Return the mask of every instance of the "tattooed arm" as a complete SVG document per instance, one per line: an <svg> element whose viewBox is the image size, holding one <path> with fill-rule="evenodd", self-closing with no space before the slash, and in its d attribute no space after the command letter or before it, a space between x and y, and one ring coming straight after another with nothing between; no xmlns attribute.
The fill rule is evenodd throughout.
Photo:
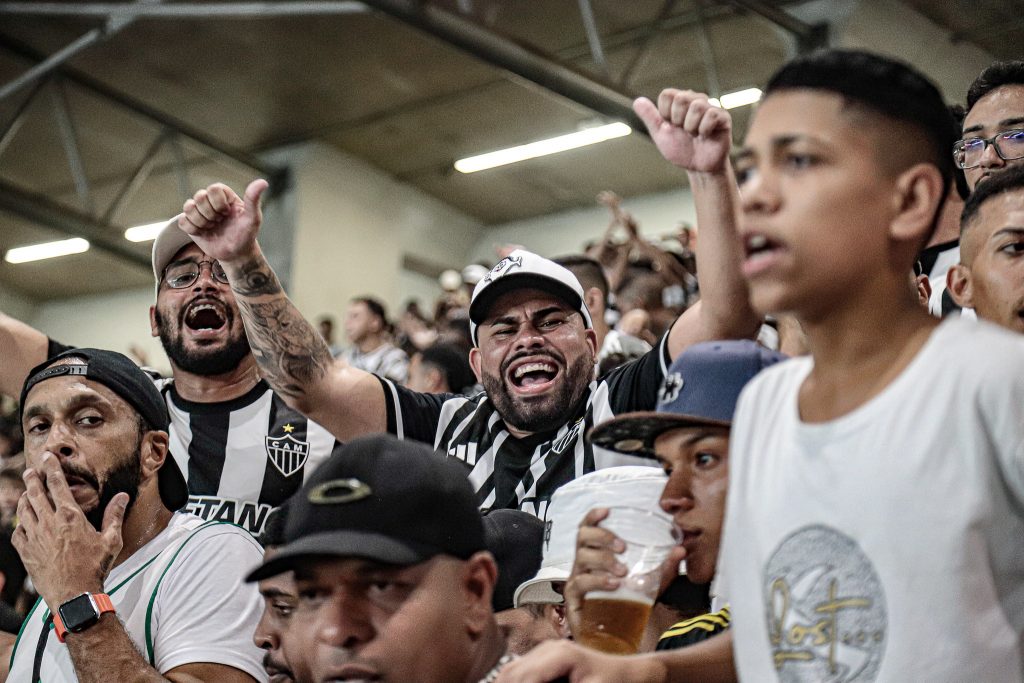
<svg viewBox="0 0 1024 683"><path fill-rule="evenodd" d="M217 259L224 268L239 306L249 342L262 374L270 384L291 406L328 429L340 440L347 441L360 435L386 430L386 409L382 387L374 376L332 357L325 342L287 297L256 242L262 216L259 207L259 198L267 186L266 181L258 180L250 184L243 199L225 185L215 183L186 201L179 225L207 255Z"/></svg>

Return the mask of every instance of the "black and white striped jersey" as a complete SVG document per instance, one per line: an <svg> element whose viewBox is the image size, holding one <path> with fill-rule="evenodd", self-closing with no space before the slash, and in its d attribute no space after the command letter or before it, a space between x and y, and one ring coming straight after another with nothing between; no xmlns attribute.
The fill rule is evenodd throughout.
<svg viewBox="0 0 1024 683"><path fill-rule="evenodd" d="M667 335L658 347L639 359L614 370L604 378L592 382L585 400L559 429L518 439L510 435L494 405L483 392L471 397L448 394L425 394L414 392L382 378L387 407L388 430L397 436L430 443L436 450L461 461L477 494L481 509L520 509L545 519L548 502L555 490L578 476L607 467L622 465L658 465L655 461L595 448L583 437L593 426L625 412L655 409L657 394L668 366Z"/></svg>
<svg viewBox="0 0 1024 683"><path fill-rule="evenodd" d="M172 380L157 380L170 414L170 450L187 481L190 496L186 511L208 520L233 522L257 536L262 530L269 512L298 490L306 477L329 456L336 443L335 438L323 427L296 412L262 380L248 393L229 402L199 403L183 399L175 391Z"/></svg>

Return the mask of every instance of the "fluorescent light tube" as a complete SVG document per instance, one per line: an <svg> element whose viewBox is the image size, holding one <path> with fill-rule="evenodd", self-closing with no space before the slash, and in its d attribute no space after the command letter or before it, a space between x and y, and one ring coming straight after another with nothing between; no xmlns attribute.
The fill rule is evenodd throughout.
<svg viewBox="0 0 1024 683"><path fill-rule="evenodd" d="M132 242L142 242L155 240L164 226L166 226L168 221L165 221L132 227L124 231L124 235L125 239Z"/></svg>
<svg viewBox="0 0 1024 683"><path fill-rule="evenodd" d="M5 261L14 264L23 263L85 252L90 248L89 242L81 238L70 239L11 248L5 253Z"/></svg>
<svg viewBox="0 0 1024 683"><path fill-rule="evenodd" d="M755 103L761 99L763 92L757 88L750 88L722 95L720 99L720 106L726 109L731 109Z"/></svg>
<svg viewBox="0 0 1024 683"><path fill-rule="evenodd" d="M466 158L456 161L454 165L455 169L463 173L470 173L569 150L628 135L632 132L630 126L618 122L523 145Z"/></svg>

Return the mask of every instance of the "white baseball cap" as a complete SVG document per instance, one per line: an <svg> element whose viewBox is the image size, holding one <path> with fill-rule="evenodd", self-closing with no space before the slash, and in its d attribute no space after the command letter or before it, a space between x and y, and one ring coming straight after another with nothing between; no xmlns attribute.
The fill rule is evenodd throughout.
<svg viewBox="0 0 1024 683"><path fill-rule="evenodd" d="M562 595L553 589L553 583L566 581L570 575L574 560L578 528L585 515L593 508L620 505L644 509L671 522L672 518L660 508L659 499L669 477L659 468L642 466L619 466L596 471L577 478L560 488L553 495L548 507L541 568L535 577L523 583L516 590L513 598L515 609L527 604L562 604Z"/></svg>
<svg viewBox="0 0 1024 683"><path fill-rule="evenodd" d="M151 257L157 295L162 275L167 266L179 251L193 242L190 236L178 227L179 214L167 222L163 227L153 243L152 258Z"/></svg>
<svg viewBox="0 0 1024 683"><path fill-rule="evenodd" d="M473 292L469 309L470 331L474 344L478 344L477 326L483 322L495 300L505 293L518 289L533 288L544 291L568 303L572 308L577 309L583 317L586 328L592 328L592 319L584 301L584 292L577 278L567 269L548 259L522 249L516 249L496 264L477 284Z"/></svg>

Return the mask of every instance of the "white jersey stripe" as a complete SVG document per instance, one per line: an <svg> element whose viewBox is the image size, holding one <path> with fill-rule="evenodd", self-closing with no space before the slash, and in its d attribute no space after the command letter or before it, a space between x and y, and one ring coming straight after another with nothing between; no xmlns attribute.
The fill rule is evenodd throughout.
<svg viewBox="0 0 1024 683"><path fill-rule="evenodd" d="M258 500L263 486L264 468L264 460L254 464L252 459L246 455L254 451L266 450L266 426L269 422L270 416L272 393L267 392L252 404L231 412L228 441L218 494L223 497L241 500Z"/></svg>

